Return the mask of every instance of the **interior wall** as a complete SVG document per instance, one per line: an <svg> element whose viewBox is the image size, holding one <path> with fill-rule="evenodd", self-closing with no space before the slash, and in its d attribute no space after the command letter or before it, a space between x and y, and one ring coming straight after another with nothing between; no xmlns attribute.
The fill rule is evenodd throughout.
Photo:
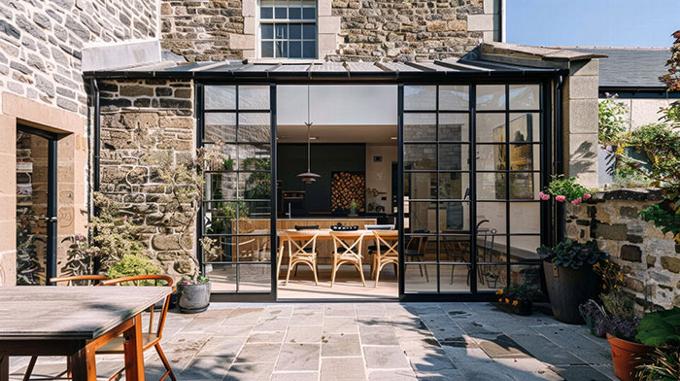
<svg viewBox="0 0 680 381"><path fill-rule="evenodd" d="M374 203L383 207L385 213L391 213L392 187L392 163L397 162L397 145L388 145L366 144L366 184L367 190L374 189L380 193L376 196L372 196L368 191L367 198L367 203ZM381 161L375 161L376 157L381 158Z"/></svg>
<svg viewBox="0 0 680 381"><path fill-rule="evenodd" d="M331 179L332 173L341 171L362 172L366 171L366 144L334 144L312 143L311 148L311 170L322 177L312 184L304 184L295 176L300 173L305 172L307 168L307 159L306 144L279 144L277 148L278 152L278 178L281 182L280 189L284 191L306 191L306 196L303 204L305 213L322 214L331 214ZM283 209L287 211L287 205L280 204ZM294 212L292 217L296 217Z"/></svg>

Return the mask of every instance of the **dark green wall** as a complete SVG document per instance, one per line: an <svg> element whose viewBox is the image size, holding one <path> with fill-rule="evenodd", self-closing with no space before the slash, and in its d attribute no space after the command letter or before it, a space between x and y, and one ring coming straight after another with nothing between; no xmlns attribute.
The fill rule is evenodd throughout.
<svg viewBox="0 0 680 381"><path fill-rule="evenodd" d="M306 194L304 205L307 213L330 214L331 174L335 172L344 171L365 172L365 144L311 144L311 171L318 174L322 177L314 183L309 185L302 183L295 175L306 171L307 166L306 149L306 144L278 144L278 180L282 180L281 189L285 191L304 190ZM284 209L288 206L281 205Z"/></svg>

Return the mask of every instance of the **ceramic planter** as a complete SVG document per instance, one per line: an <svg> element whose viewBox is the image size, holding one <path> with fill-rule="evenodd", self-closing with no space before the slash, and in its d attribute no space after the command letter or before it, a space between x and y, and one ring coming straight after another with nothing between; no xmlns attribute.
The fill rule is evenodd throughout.
<svg viewBox="0 0 680 381"><path fill-rule="evenodd" d="M579 306L597 294L599 286L598 278L596 274L590 266L585 266L577 270L564 267L555 266L550 262L543 261L543 265L547 289L554 317L559 321L570 324L579 324L584 323L579 311Z"/></svg>
<svg viewBox="0 0 680 381"><path fill-rule="evenodd" d="M210 303L210 296L211 288L210 283L203 283L199 284L193 284L181 286L178 304L179 309L183 313L199 313L207 310Z"/></svg>
<svg viewBox="0 0 680 381"><path fill-rule="evenodd" d="M635 379L634 375L635 369L640 363L640 358L650 350L650 347L638 343L632 342L615 337L611 335L607 334L607 339L610 345L614 370L615 375L622 381L634 381Z"/></svg>

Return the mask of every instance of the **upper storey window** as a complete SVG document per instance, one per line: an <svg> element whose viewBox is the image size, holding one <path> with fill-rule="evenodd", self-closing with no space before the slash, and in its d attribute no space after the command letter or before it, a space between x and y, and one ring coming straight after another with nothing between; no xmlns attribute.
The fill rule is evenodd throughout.
<svg viewBox="0 0 680 381"><path fill-rule="evenodd" d="M317 58L317 16L316 1L312 0L262 0L260 7L260 22L261 58Z"/></svg>

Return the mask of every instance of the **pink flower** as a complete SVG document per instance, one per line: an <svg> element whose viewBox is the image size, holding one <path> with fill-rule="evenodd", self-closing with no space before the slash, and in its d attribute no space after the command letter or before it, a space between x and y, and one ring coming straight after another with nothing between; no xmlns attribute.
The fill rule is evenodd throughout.
<svg viewBox="0 0 680 381"><path fill-rule="evenodd" d="M571 204L575 205L579 205L582 201L582 198L580 197L576 199L571 201Z"/></svg>
<svg viewBox="0 0 680 381"><path fill-rule="evenodd" d="M592 196L591 194L587 193L586 192L583 196L583 200L587 200L591 198Z"/></svg>
<svg viewBox="0 0 680 381"><path fill-rule="evenodd" d="M554 197L557 202L562 202L566 201L566 197L563 195L558 195Z"/></svg>
<svg viewBox="0 0 680 381"><path fill-rule="evenodd" d="M538 195L540 200L545 201L546 201L550 199L550 195L541 191L540 191Z"/></svg>

